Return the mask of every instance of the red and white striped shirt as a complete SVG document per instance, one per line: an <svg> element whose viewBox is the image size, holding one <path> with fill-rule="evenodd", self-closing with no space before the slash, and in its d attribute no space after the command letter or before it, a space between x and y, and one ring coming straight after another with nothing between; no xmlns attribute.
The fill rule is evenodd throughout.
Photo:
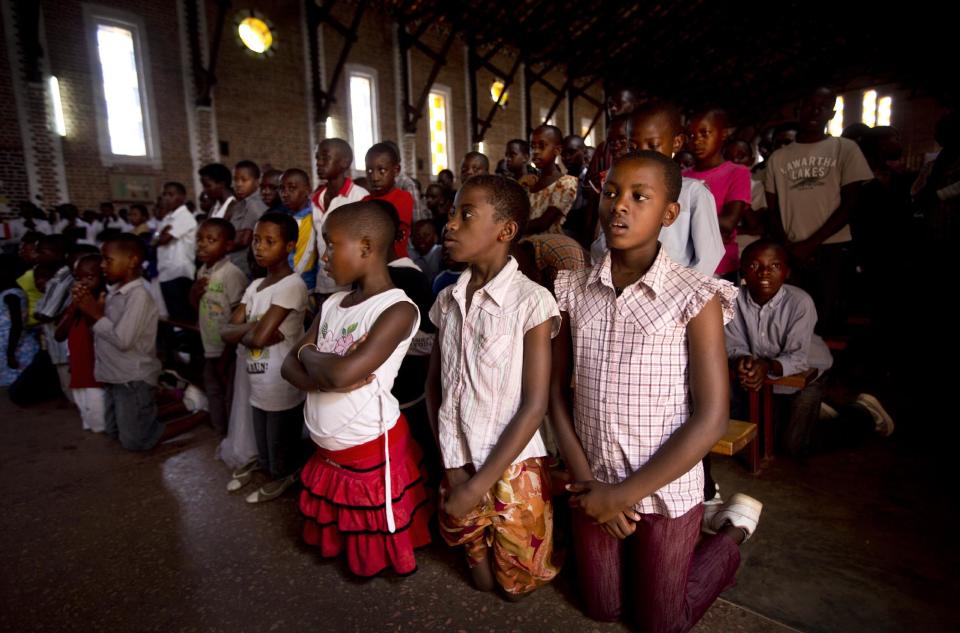
<svg viewBox="0 0 960 633"><path fill-rule="evenodd" d="M570 322L574 362L574 426L596 479L606 483L620 483L643 465L690 416L687 325L715 295L720 298L725 322L732 319L737 291L729 282L715 279L671 261L662 246L653 264L644 276L617 296L612 280L609 251L599 265L576 271L560 271L555 282L555 293L561 312L566 312ZM678 517L703 501L703 474L700 462L694 468L633 506L636 512Z"/></svg>

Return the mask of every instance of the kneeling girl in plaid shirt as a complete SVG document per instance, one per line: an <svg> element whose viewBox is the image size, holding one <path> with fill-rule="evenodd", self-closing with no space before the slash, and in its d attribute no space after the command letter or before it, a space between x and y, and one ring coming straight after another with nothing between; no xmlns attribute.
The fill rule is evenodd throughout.
<svg viewBox="0 0 960 633"><path fill-rule="evenodd" d="M559 331L559 311L549 291L525 277L509 253L511 244L523 231L530 209L526 192L515 182L499 176L482 175L471 178L460 190L446 228L444 245L453 260L470 264L457 282L441 291L429 315L439 331L431 359L427 385L428 411L436 429L445 470L440 517L441 533L450 546L464 545L475 585L486 592L499 585L510 598L522 597L553 579L558 570L553 553L553 511L550 499L550 481L545 459L548 453L538 430L548 407L551 353L550 339Z"/></svg>
<svg viewBox="0 0 960 633"><path fill-rule="evenodd" d="M669 157L647 150L621 158L608 174L601 194L600 219L610 250L599 265L578 271L560 271L554 289L564 322L554 345L554 375L551 393L551 415L561 452L575 482L568 485L574 508L574 545L581 590L589 616L602 620L619 619L624 604L629 618L641 630L689 631L723 589L731 585L740 559L739 546L755 529L761 504L743 495L736 495L713 517L716 534L700 540L703 503L701 459L724 433L728 422L729 391L722 324L733 316L736 289L729 283L709 277L671 261L658 241L659 230L677 219L681 178L678 166Z"/></svg>

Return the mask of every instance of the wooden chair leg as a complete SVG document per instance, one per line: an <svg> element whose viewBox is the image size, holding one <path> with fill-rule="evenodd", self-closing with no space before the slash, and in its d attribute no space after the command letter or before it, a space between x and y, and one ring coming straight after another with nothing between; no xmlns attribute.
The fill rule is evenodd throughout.
<svg viewBox="0 0 960 633"><path fill-rule="evenodd" d="M760 456L760 439L759 435L751 441L748 449L747 460L749 468L751 474L755 474L759 472Z"/></svg>
<svg viewBox="0 0 960 633"><path fill-rule="evenodd" d="M763 389L763 423L764 437L763 458L770 459L774 457L774 446L773 393L772 386L764 384Z"/></svg>

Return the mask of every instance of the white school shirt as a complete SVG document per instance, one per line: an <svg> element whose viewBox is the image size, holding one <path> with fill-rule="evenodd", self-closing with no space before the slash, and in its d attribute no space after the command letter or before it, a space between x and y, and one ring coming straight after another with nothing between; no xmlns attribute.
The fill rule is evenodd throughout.
<svg viewBox="0 0 960 633"><path fill-rule="evenodd" d="M355 184L351 179L347 177L341 190L331 199L329 208L323 208L326 186L311 194L311 203L313 218L313 226L316 238L317 261L321 262L326 248L323 236L323 228L325 220L329 213L342 205L360 201L370 193L366 189ZM321 264L318 268L316 279L315 292L319 294L328 294L345 290L349 288L338 286Z"/></svg>
<svg viewBox="0 0 960 633"><path fill-rule="evenodd" d="M674 223L660 230L659 240L671 260L681 265L698 271L712 277L725 252L718 221L715 198L703 181L683 176L681 190L678 200L680 212ZM603 261L607 248L605 234L601 231L590 250L592 265L598 265Z"/></svg>
<svg viewBox="0 0 960 633"><path fill-rule="evenodd" d="M212 218L224 218L226 213L230 206L236 202L235 196L231 195L225 201L215 203L211 210L209 217Z"/></svg>
<svg viewBox="0 0 960 633"><path fill-rule="evenodd" d="M314 442L319 446L328 450L340 450L372 441L396 425L400 412L399 403L391 392L398 370L419 326L419 310L412 329L382 365L372 372L377 378L368 385L347 393L316 391L309 392L304 413L306 425ZM316 344L321 352L343 356L353 343L369 332L382 313L397 303L408 303L416 307L401 289L394 288L371 297L356 305L344 308L341 304L351 291L334 293L322 305L321 323Z"/></svg>
<svg viewBox="0 0 960 633"><path fill-rule="evenodd" d="M157 236L161 235L167 226L171 227L170 233L174 238L171 242L157 247L157 258L158 278L160 283L183 277L193 279L196 271L195 262L197 223L193 216L185 205L181 205L173 212L166 215L159 223L157 229Z"/></svg>
<svg viewBox="0 0 960 633"><path fill-rule="evenodd" d="M246 322L256 322L274 305L290 310L278 329L284 339L273 345L259 349L247 349L245 354L247 371L250 379L250 405L265 411L285 411L294 407L304 400L304 393L291 385L280 376L283 362L303 333L303 322L307 304L307 288L300 275L293 273L265 288L259 289L265 278L256 279L248 287L241 301L245 308Z"/></svg>
<svg viewBox="0 0 960 633"><path fill-rule="evenodd" d="M504 268L482 288L474 292L469 313L465 310L467 285L471 276L469 269L461 274L457 283L442 290L430 311L430 319L437 326L441 356L441 378L443 397L438 418L440 448L445 468L456 468L471 463L478 469L482 466L522 403L523 339L527 331L551 320L551 339L559 332L560 314L555 300L548 290L530 280L520 272L516 260L511 257ZM530 458L546 456L547 450L538 430L512 463L518 463Z"/></svg>

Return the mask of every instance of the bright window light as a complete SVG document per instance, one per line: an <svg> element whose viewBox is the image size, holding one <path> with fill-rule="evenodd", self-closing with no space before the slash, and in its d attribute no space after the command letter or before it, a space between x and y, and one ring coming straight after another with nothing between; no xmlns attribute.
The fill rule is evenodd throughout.
<svg viewBox="0 0 960 633"><path fill-rule="evenodd" d="M481 140L478 144L478 151L482 154L486 154L486 149L485 142Z"/></svg>
<svg viewBox="0 0 960 633"><path fill-rule="evenodd" d="M447 108L446 97L443 93L431 92L429 96L429 109L428 113L429 119L431 167L431 174L438 174L441 170L449 168L449 128L447 120Z"/></svg>
<svg viewBox="0 0 960 633"><path fill-rule="evenodd" d="M863 93L862 110L862 123L870 127L874 127L876 125L877 101L877 92L874 90L868 90Z"/></svg>
<svg viewBox="0 0 960 633"><path fill-rule="evenodd" d="M116 26L101 24L97 27L98 53L102 74L104 96L106 103L111 152L118 155L139 156L146 156L144 121L141 99L140 81L134 43L134 36L131 30Z"/></svg>
<svg viewBox="0 0 960 633"><path fill-rule="evenodd" d="M595 130L591 128L592 119L587 118L581 118L581 136L583 137L585 146L595 147Z"/></svg>
<svg viewBox="0 0 960 633"><path fill-rule="evenodd" d="M66 137L66 130L58 79L56 76L50 76L48 81L50 96L52 106L54 129L57 134L62 137Z"/></svg>
<svg viewBox="0 0 960 633"><path fill-rule="evenodd" d="M844 109L844 98L841 96L837 96L834 108L834 117L828 122L827 129L827 133L835 137L840 137L843 131Z"/></svg>
<svg viewBox="0 0 960 633"><path fill-rule="evenodd" d="M273 43L273 35L269 27L265 21L259 18L250 16L242 20L238 26L238 35L242 43L250 50L255 53L262 54L268 51Z"/></svg>
<svg viewBox="0 0 960 633"><path fill-rule="evenodd" d="M543 124L548 125L555 125L555 115L550 117L547 121L547 116L550 108L540 108L539 112L540 114L540 120Z"/></svg>
<svg viewBox="0 0 960 633"><path fill-rule="evenodd" d="M352 74L349 82L352 143L357 169L363 171L365 167L365 156L367 152L374 143L374 90L372 77L358 74Z"/></svg>
<svg viewBox="0 0 960 633"><path fill-rule="evenodd" d="M887 96L879 99L877 109L877 126L891 126L892 110L892 97Z"/></svg>

